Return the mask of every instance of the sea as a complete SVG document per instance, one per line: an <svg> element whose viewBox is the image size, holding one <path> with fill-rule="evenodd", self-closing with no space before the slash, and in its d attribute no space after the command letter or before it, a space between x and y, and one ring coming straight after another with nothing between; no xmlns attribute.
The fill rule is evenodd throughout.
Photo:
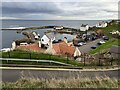
<svg viewBox="0 0 120 90"><path fill-rule="evenodd" d="M99 22L103 20L2 20L2 28L6 28L17 27L31 27L46 26L51 26L55 25L58 26L63 26L73 28L79 29L82 24L88 24L90 26L94 26ZM0 31L0 35L3 35L1 36L2 38L2 47L0 48L10 48L11 46L11 42L12 44L13 40L16 40L24 38L25 36L20 33L16 33L18 32L14 30L8 30L4 31ZM66 34L61 34L57 33L56 35L55 33L55 36L60 38L63 39L61 38L66 37L69 39L67 40L71 40L75 37L74 35ZM35 31L40 34L41 38L44 34L44 32L48 31L46 30L51 30L49 29L40 29L36 30L32 30L30 31Z"/></svg>

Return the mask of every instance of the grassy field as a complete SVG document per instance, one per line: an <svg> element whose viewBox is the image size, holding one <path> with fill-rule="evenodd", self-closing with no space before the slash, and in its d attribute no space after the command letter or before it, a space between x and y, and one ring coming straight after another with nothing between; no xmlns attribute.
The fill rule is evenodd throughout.
<svg viewBox="0 0 120 90"><path fill-rule="evenodd" d="M112 32L114 30L118 30L119 32L120 28L119 24L114 24L107 27L103 28L98 28L95 30L100 29L104 30L105 34L106 34L111 38L112 38L112 34L109 33Z"/></svg>
<svg viewBox="0 0 120 90"><path fill-rule="evenodd" d="M91 54L95 55L100 53L103 52L104 52L110 48L114 45L120 46L120 40L116 39L111 39L109 40L105 43L99 46L95 49L90 51L90 55Z"/></svg>
<svg viewBox="0 0 120 90"><path fill-rule="evenodd" d="M4 58L13 58L20 59L24 59L28 60L27 59L31 60L29 59L36 60L49 60L61 62L67 64L69 64L73 66L82 67L90 67L88 68L92 67L96 67L100 66L105 67L103 66L107 67L105 66L111 66L111 62L110 60L102 61L101 61L100 65L98 60L94 61L90 61L89 63L89 61L85 61L84 63L84 61L80 62L73 60L61 57L62 56L57 56L53 55L40 53L27 51L19 50L15 50L17 51L6 52L0 53L0 55L3 59L1 63L0 61L0 63L5 64L12 64L27 65L45 65L49 66L47 65L52 66L64 66L64 65L48 62L44 62L30 61L16 61L12 60L8 61L4 60ZM118 61L119 60L116 60L112 61L113 66L114 65L117 65ZM95 52L99 52L97 51L92 51Z"/></svg>
<svg viewBox="0 0 120 90"><path fill-rule="evenodd" d="M69 64L76 66L81 66L77 61L73 60L72 60L58 56L48 54L40 53L26 51L20 50L15 50L17 51L12 51L8 53L9 52L6 52L0 53L0 57L1 56L4 58L12 58L27 59L37 59L40 60L38 59L45 60L52 60L61 62ZM28 63L26 62L15 62L14 60L14 63L17 63L15 64L20 63ZM31 62L29 63L33 64L35 63ZM13 63L12 61L11 63ZM39 64L38 62L37 64Z"/></svg>
<svg viewBox="0 0 120 90"><path fill-rule="evenodd" d="M72 78L60 79L56 79L54 78L50 80L42 79L36 78L38 79L32 78L28 78L22 77L22 78L18 80L15 82L2 82L0 83L3 89L4 88L118 88L119 80L118 80L115 78L112 79L108 77L103 78L101 77L96 77L95 81L94 79L84 78Z"/></svg>

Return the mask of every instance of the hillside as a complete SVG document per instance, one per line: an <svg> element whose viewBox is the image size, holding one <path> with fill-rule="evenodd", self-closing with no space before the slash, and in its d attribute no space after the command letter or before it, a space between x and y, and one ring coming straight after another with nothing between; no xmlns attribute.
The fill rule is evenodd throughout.
<svg viewBox="0 0 120 90"><path fill-rule="evenodd" d="M115 45L120 46L120 40L118 39L113 38L112 36L113 35L109 33L113 31L113 30L117 30L120 31L120 28L118 24L114 24L107 27L103 28L98 28L96 29L100 29L104 30L105 34L109 36L110 38L107 42L99 46L95 49L90 51L90 55L91 54L95 55L100 53L103 52L107 51L110 47L111 49L111 46Z"/></svg>
<svg viewBox="0 0 120 90"><path fill-rule="evenodd" d="M113 30L117 30L120 31L120 25L118 24L115 24L111 25L107 26L109 27L102 28L98 28L96 29L100 29L104 30L105 34L107 34L111 39L112 37L113 36L109 33L113 31Z"/></svg>
<svg viewBox="0 0 120 90"><path fill-rule="evenodd" d="M90 51L90 55L91 54L95 55L101 53L99 52L104 52L108 50L110 47L111 49L111 46L115 45L120 46L120 40L116 39L110 39L110 40L96 48L96 49Z"/></svg>

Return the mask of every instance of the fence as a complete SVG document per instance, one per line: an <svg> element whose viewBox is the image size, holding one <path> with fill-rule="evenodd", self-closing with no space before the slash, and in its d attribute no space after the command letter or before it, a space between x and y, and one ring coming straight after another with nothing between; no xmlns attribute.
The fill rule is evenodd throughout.
<svg viewBox="0 0 120 90"><path fill-rule="evenodd" d="M115 60L111 57L103 57L105 56L100 54L97 56L95 56L84 54L81 56L82 58L80 62L84 64L84 66L87 65L95 65L100 66L111 65L115 64L118 65L119 60Z"/></svg>
<svg viewBox="0 0 120 90"><path fill-rule="evenodd" d="M3 54L5 53L2 54L2 58L12 58L27 59L34 59L38 60L36 59L41 60L50 60L57 61L69 64L71 64L70 61L75 61L77 60L72 60L74 59L70 60L67 54L67 57L66 55L67 58L64 58L60 56L56 56L48 54L38 53L32 53L26 52L28 53L19 52L15 53L17 52L6 52L8 53ZM88 54L84 54L80 57L78 57L82 59L80 61L76 61L81 65L86 66L88 65L93 66L102 66L109 65L113 65L115 63L116 64L119 62L117 60L113 60L113 58L106 58L101 55L97 56L98 57L87 55Z"/></svg>

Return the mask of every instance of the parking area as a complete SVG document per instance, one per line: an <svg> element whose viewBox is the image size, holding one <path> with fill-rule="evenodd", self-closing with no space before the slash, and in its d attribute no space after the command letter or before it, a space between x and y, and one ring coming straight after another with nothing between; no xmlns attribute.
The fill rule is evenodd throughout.
<svg viewBox="0 0 120 90"><path fill-rule="evenodd" d="M80 46L79 49L82 53L89 53L89 52L91 49L91 47L97 45L97 43L98 43L103 39L97 39L93 41L91 41L86 43L86 45Z"/></svg>

